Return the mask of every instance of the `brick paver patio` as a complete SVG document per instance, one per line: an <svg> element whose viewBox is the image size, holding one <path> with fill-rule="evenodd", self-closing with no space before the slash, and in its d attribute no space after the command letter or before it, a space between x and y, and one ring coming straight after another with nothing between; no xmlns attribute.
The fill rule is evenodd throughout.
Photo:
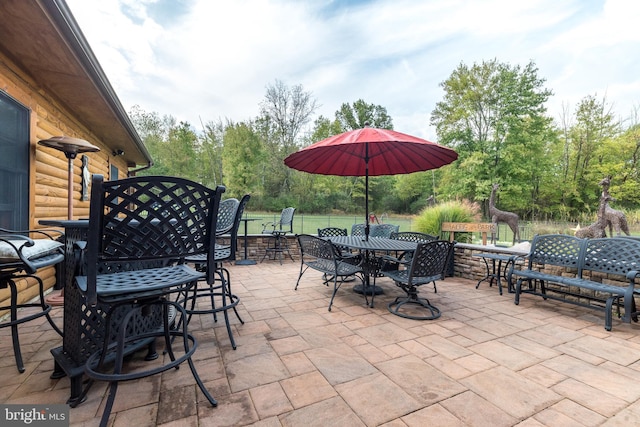
<svg viewBox="0 0 640 427"><path fill-rule="evenodd" d="M614 321L612 332L606 332L602 313L525 295L517 307L511 294L499 295L496 288L457 277L439 282L437 295L429 285L420 290L444 313L435 321L408 320L389 314L385 304L402 293L389 279L378 279L386 294L376 297L374 308L365 307L363 297L352 292L349 282L338 291L331 313L327 311L331 289L324 286L318 273L307 271L297 291L293 290L300 266L288 260L282 265L273 261L251 266L230 266L233 291L242 298L238 309L246 324L241 325L231 313L237 349L232 351L222 317L215 324L210 316L194 317L190 328L200 343L195 356L200 375L220 405L211 408L193 381L187 366L145 379L121 384L111 418L113 426L345 426L605 426L640 426L640 325ZM53 362L48 349L61 345L61 340L43 320L21 325L21 340L27 371L20 375L15 368L9 329L0 329L0 377L0 403L64 403L69 395L69 379L50 380ZM107 385L98 383L90 391L86 401L69 412L71 426L98 425ZM130 363L142 363L143 350ZM56 316L60 322L62 309L55 308Z"/></svg>

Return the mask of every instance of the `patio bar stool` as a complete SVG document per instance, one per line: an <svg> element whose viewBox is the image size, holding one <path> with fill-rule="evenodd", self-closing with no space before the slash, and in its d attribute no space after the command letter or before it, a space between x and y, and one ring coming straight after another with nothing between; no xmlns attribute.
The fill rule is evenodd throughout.
<svg viewBox="0 0 640 427"><path fill-rule="evenodd" d="M217 406L217 402L208 391L199 376L192 358L198 345L196 338L187 330L188 322L174 320L187 318L186 310L176 299L205 278L209 284L213 282L213 271L200 272L180 261L190 255L207 254L207 263L213 264L217 213L224 187L211 189L187 179L163 176L140 176L105 182L100 174L92 177L89 227L87 237L86 250L82 252L82 272L74 278L74 284L84 300L84 305L94 313L93 318L104 320L101 324L87 325L87 334L92 334L101 340L85 362L84 373L89 379L76 403L82 402L95 381L109 382L109 391L100 423L101 427L108 425L119 382L136 380L177 368L184 362L188 362L194 380L211 406ZM137 342L163 337L166 357L124 370L125 359L134 352ZM173 338L179 338L179 347L174 349Z"/></svg>
<svg viewBox="0 0 640 427"><path fill-rule="evenodd" d="M11 327L12 343L16 365L19 372L23 373L25 369L20 347L18 325L37 319L44 316L56 332L62 337L63 333L50 316L51 306L45 302L43 281L37 274L38 270L56 265L64 260L62 249L63 244L54 238L55 233L61 238L62 233L55 230L38 230L16 231L0 229L0 289L10 288L10 306L0 306L0 312L9 311L8 320L0 322L0 328ZM38 293L38 300L33 302L19 302L19 292L17 281L31 279L37 281ZM32 239L28 236L39 237L43 238ZM37 307L38 311L30 310Z"/></svg>
<svg viewBox="0 0 640 427"><path fill-rule="evenodd" d="M262 234L270 235L270 239L261 262L266 258L274 259L278 258L281 265L284 252L294 261L293 257L290 251L287 234L293 233L293 220L296 208L289 207L282 210L279 220L274 222L268 222L263 225Z"/></svg>
<svg viewBox="0 0 640 427"><path fill-rule="evenodd" d="M214 322L217 322L217 313L223 312L225 323L231 346L235 350L236 346L231 327L228 311L233 310L235 315L242 325L244 322L236 309L241 299L231 291L231 278L228 270L223 263L234 261L236 257L239 225L247 203L251 195L245 194L239 203L235 211L229 240L229 244L216 244L214 252L214 281L201 287L196 286L186 292L181 298L180 303L184 305L188 315L187 322L191 320L192 314L212 314ZM206 271L209 267L203 255L196 255L185 258L186 262L194 263L198 271ZM198 299L202 303L197 305ZM215 302L219 299L220 303Z"/></svg>

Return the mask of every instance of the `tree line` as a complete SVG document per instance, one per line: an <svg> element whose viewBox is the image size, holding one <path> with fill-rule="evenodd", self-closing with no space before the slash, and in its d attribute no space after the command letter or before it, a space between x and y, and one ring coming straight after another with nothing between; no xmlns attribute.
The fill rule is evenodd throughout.
<svg viewBox="0 0 640 427"><path fill-rule="evenodd" d="M607 99L587 94L573 110L565 105L560 118L549 117L545 104L554 93L545 84L534 62L519 66L493 60L469 65L461 63L441 85L444 94L429 118L440 143L456 150L460 156L454 164L436 170L403 175L370 178L370 211L381 213L416 214L431 201L466 200L482 204L485 215L492 184L500 184L499 207L517 213L525 220L580 220L596 211L601 190L597 183L605 176L612 176L610 192L618 209L638 209L640 190L640 124L636 111L624 120L617 117ZM144 174L182 176L210 186L225 184L230 198L252 193L251 210L279 211L286 206L296 206L302 213L362 213L364 209L364 178L314 175L290 169L283 164L284 158L303 147L330 136L362 127L367 123L374 127L393 129L393 121L384 107L359 100L341 105L332 118L316 115L318 101L301 85L289 86L277 80L268 86L257 117L238 122L228 118L201 123L199 132L189 123L134 107L129 114L155 164Z"/></svg>

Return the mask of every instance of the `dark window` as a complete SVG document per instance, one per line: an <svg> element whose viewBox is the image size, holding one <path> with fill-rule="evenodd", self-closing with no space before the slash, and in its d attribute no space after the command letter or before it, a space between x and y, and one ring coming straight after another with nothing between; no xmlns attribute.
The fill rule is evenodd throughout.
<svg viewBox="0 0 640 427"><path fill-rule="evenodd" d="M119 178L118 176L119 172L118 168L116 166L112 165L110 165L110 180L118 180Z"/></svg>
<svg viewBox="0 0 640 427"><path fill-rule="evenodd" d="M0 90L0 227L11 229L27 229L29 225L29 215L28 211L29 205L29 110Z"/></svg>

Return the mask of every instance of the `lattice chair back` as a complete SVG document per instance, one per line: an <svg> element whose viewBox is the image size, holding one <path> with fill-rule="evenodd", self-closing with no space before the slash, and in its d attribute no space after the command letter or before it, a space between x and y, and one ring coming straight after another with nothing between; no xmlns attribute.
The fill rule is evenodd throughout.
<svg viewBox="0 0 640 427"><path fill-rule="evenodd" d="M365 224L353 224L351 230L351 235L354 236L365 236Z"/></svg>
<svg viewBox="0 0 640 427"><path fill-rule="evenodd" d="M104 181L101 175L95 174L92 179L90 213L86 261L86 295L88 304L93 305L97 304L96 277L99 273L146 268L155 263L167 264L186 257L206 253L208 263L213 263L215 238L212 232L216 227L221 194L226 190L221 185L214 190L186 179L162 176L133 177L114 181ZM213 282L213 269L207 272L207 282Z"/></svg>
<svg viewBox="0 0 640 427"><path fill-rule="evenodd" d="M378 237L389 238L392 233L399 231L399 225L389 224L372 224L370 231L370 237Z"/></svg>
<svg viewBox="0 0 640 427"><path fill-rule="evenodd" d="M444 280L449 259L452 253L452 247L453 243L442 240L434 240L423 243L419 243L413 256L407 280L408 286L425 284L438 280Z"/></svg>
<svg viewBox="0 0 640 427"><path fill-rule="evenodd" d="M333 227L326 227L324 228L318 228L318 237L328 237L343 236L347 236L347 229L345 228Z"/></svg>
<svg viewBox="0 0 640 427"><path fill-rule="evenodd" d="M395 232L391 233L390 237L391 239L421 243L430 241L434 240L438 240L438 237L429 234L418 232L413 232L409 231L407 232Z"/></svg>
<svg viewBox="0 0 640 427"><path fill-rule="evenodd" d="M578 268L580 254L583 240L579 238L562 234L547 234L545 235L536 235L532 242L530 252L528 256L528 265L530 269L535 264L550 264L554 265L559 264L565 266L570 265L573 267Z"/></svg>
<svg viewBox="0 0 640 427"><path fill-rule="evenodd" d="M216 228L216 234L220 235L228 233L232 231L237 210L240 202L234 198L229 198L220 202L218 213Z"/></svg>

